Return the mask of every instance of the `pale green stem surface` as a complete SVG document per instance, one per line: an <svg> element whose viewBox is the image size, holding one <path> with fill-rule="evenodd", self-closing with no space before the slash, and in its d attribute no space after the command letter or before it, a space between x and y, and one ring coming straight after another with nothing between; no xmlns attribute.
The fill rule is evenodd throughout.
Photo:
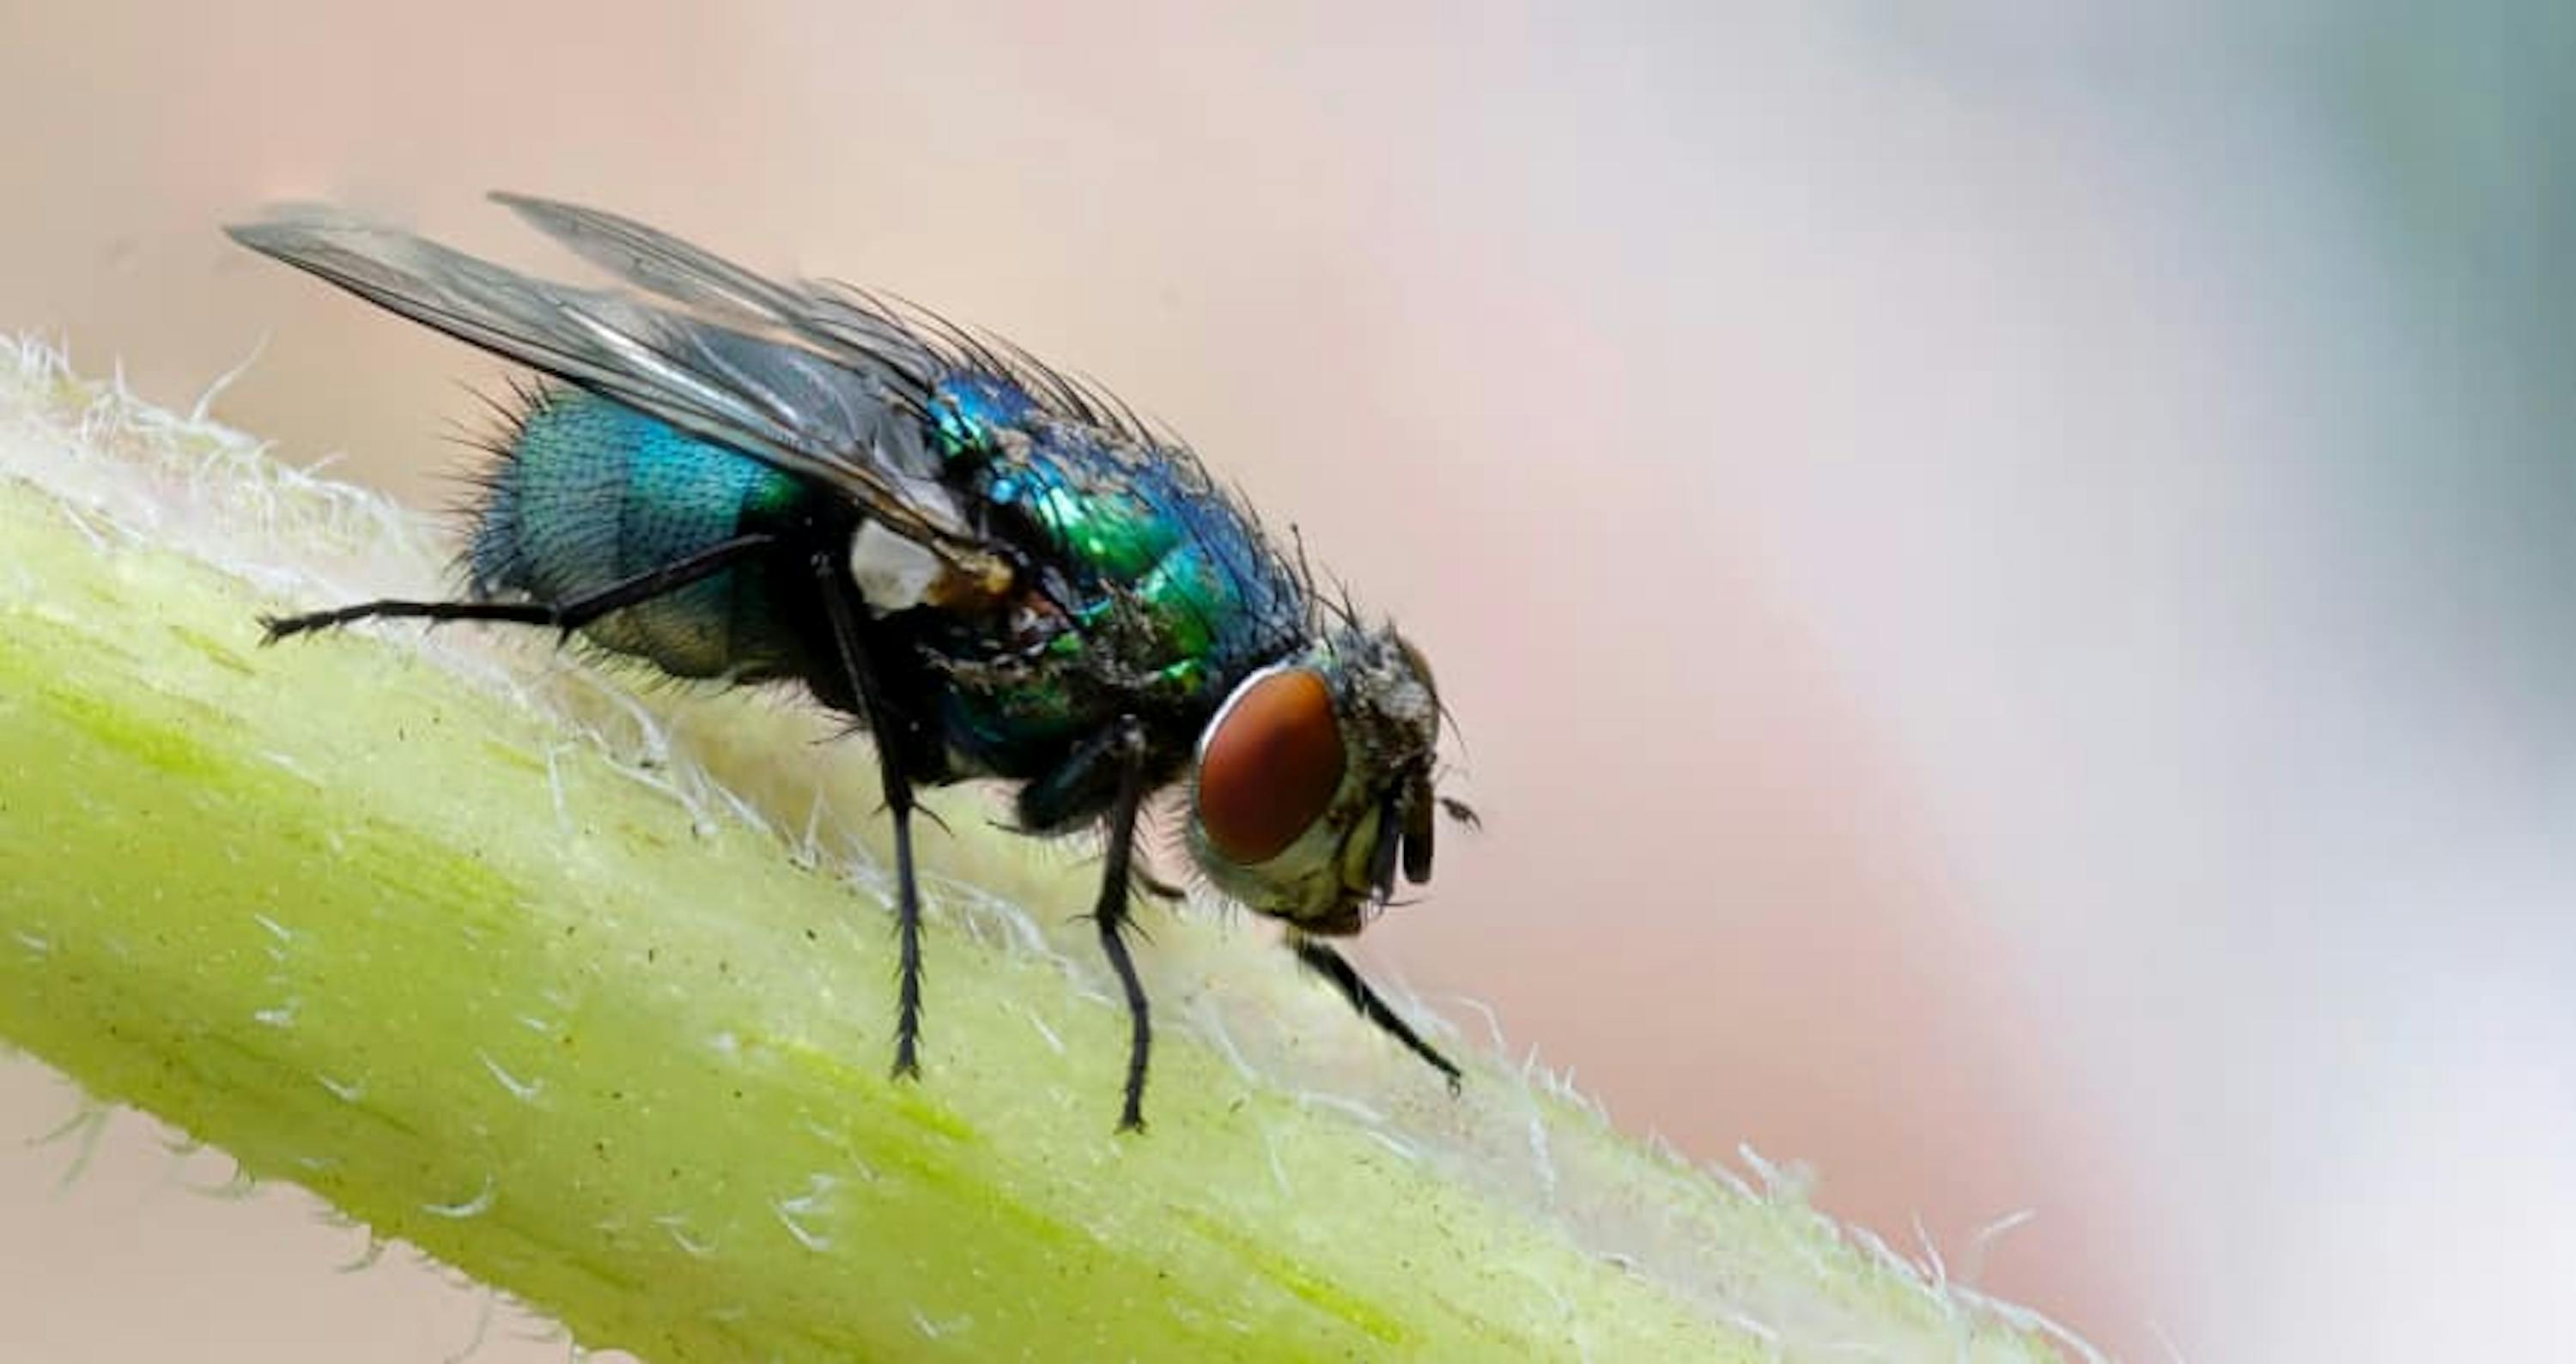
<svg viewBox="0 0 2576 1364"><path fill-rule="evenodd" d="M922 842L935 871L925 1079L889 1081L893 936L871 857L872 765L799 712L728 697L628 696L585 665L457 632L426 646L408 627L260 649L253 613L387 586L434 592L407 517L275 468L237 435L161 415L69 374L38 346L0 343L0 1033L105 1100L141 1109L563 1321L579 1341L660 1361L860 1358L1737 1360L1774 1357L2051 1358L2031 1321L1840 1233L1788 1191L1752 1191L1625 1140L1570 1095L1479 1057L1458 1100L1294 969L1261 929L1196 913L1147 915L1158 1037L1146 1137L1112 1134L1125 1025L1089 960L1090 863L988 830L989 802L952 798Z"/></svg>

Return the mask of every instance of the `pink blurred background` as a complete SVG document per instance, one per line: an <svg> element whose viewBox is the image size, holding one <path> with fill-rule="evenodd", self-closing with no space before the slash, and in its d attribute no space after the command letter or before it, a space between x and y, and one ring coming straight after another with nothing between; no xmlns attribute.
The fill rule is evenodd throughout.
<svg viewBox="0 0 2576 1364"><path fill-rule="evenodd" d="M1334 7L1218 17L1189 5L539 4L174 6L0 7L0 325L68 335L77 361L178 407L265 342L218 414L411 498L442 499L490 364L228 247L213 229L274 197L332 197L527 265L557 261L478 195L509 186L631 211L755 263L888 285L1096 375L1174 425L1434 653L1489 831L1446 850L1437 895L1372 932L1366 955L1430 996L1473 995L1637 1128L1714 1159L1743 1142L1814 1168L1822 1206L1910 1246L1916 1218L1961 1270L2134 1359L2508 1358L2567 1336L2576 1250L2576 937L2567 861L2576 786L2569 694L2576 177L2566 145L2576 24L2540 7L2446 12L2013 3ZM221 1162L173 1163L129 1117L83 1177L56 1192L68 1147L0 1159L0 1360L441 1359L473 1338L477 1301L398 1267L330 1275L363 1241L273 1193L242 1207L189 1195ZM67 1093L23 1060L0 1067L0 1136L41 1133L73 1110ZM495 1338L478 1359L557 1358L561 1347ZM2026 1208L2033 1219L1976 1250L1976 1229Z"/></svg>

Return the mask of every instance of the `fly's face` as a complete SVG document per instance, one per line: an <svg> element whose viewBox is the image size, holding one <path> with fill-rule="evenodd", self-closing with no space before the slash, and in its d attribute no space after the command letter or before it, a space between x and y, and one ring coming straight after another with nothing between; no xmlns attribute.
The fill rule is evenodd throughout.
<svg viewBox="0 0 2576 1364"><path fill-rule="evenodd" d="M1215 886L1251 908L1313 935L1358 933L1368 906L1388 900L1399 866L1408 882L1426 882L1432 871L1435 798L1433 771L1440 714L1430 668L1416 649L1391 630L1337 629L1314 649L1253 674L1239 685L1204 731L1197 750L1188 831L1190 851Z"/></svg>

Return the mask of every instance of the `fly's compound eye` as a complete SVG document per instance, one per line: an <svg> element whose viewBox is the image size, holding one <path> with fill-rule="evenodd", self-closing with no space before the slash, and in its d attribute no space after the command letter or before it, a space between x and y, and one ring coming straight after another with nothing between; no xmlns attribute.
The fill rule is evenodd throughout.
<svg viewBox="0 0 2576 1364"><path fill-rule="evenodd" d="M1197 816L1213 850L1242 867L1267 862L1298 840L1331 806L1344 774L1346 756L1327 683L1311 669L1286 668L1259 675L1241 686L1212 723L1199 755Z"/></svg>

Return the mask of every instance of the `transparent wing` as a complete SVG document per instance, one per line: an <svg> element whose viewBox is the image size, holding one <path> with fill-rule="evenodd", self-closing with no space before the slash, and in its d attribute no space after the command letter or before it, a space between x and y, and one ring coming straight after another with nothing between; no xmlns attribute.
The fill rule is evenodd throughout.
<svg viewBox="0 0 2576 1364"><path fill-rule="evenodd" d="M1082 422L1111 437L1161 449L1168 459L1186 456L1177 438L1155 432L1118 398L1084 379L1060 372L1003 337L968 329L908 301L861 291L833 281L773 281L633 219L589 208L504 191L490 196L592 264L647 292L728 324L784 337L842 361L877 365L899 373L926 393L943 376L962 369L1006 380L1058 418Z"/></svg>
<svg viewBox="0 0 2576 1364"><path fill-rule="evenodd" d="M530 200L510 205L632 283L708 316L688 316L629 296L551 283L328 208L296 207L226 231L241 243L460 340L602 394L678 427L837 489L866 507L886 527L935 551L965 572L982 573L993 563L987 542L969 528L923 445L921 420L937 358L886 318L834 338L822 310L799 311L798 294L637 224ZM811 344L751 334L780 329Z"/></svg>
<svg viewBox="0 0 2576 1364"><path fill-rule="evenodd" d="M774 281L638 221L595 209L507 192L494 192L490 197L588 262L648 292L734 324L779 329L837 359L889 369L925 391L952 363L928 340L893 312L807 284Z"/></svg>

